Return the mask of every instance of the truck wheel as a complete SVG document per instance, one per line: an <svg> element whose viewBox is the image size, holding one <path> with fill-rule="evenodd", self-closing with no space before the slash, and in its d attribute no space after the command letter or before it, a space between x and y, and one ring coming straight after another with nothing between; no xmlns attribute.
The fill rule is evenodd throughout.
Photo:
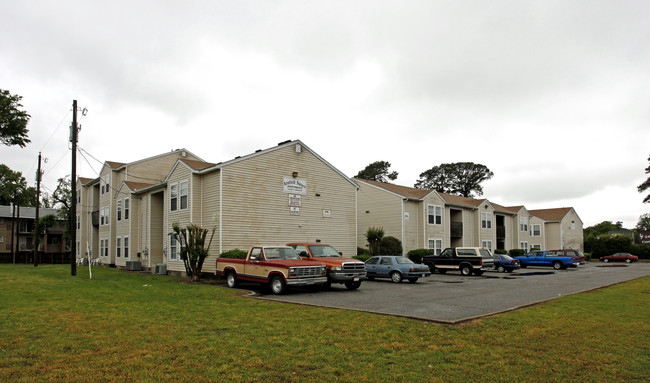
<svg viewBox="0 0 650 383"><path fill-rule="evenodd" d="M390 275L392 282L397 283L403 282L402 281L402 274L397 271L393 271Z"/></svg>
<svg viewBox="0 0 650 383"><path fill-rule="evenodd" d="M552 265L555 270L559 270L563 268L563 266L561 262L557 261L554 261Z"/></svg>
<svg viewBox="0 0 650 383"><path fill-rule="evenodd" d="M426 263L427 267L428 266L431 273L435 272L435 268L436 269L433 263Z"/></svg>
<svg viewBox="0 0 650 383"><path fill-rule="evenodd" d="M468 276L472 274L472 269L469 265L465 264L463 265L461 265L460 270L461 275L466 276Z"/></svg>
<svg viewBox="0 0 650 383"><path fill-rule="evenodd" d="M234 288L238 286L238 281L235 272L231 271L229 271L226 275L226 283L229 288Z"/></svg>
<svg viewBox="0 0 650 383"><path fill-rule="evenodd" d="M346 282L345 285L348 290L355 290L359 288L361 284L361 281L349 281L351 282Z"/></svg>
<svg viewBox="0 0 650 383"><path fill-rule="evenodd" d="M498 272L502 273L505 272L505 268L502 266L500 266L497 268Z"/></svg>
<svg viewBox="0 0 650 383"><path fill-rule="evenodd" d="M286 285L283 278L280 276L275 275L277 276L272 277L270 284L272 292L277 295L279 295L283 294L286 290Z"/></svg>

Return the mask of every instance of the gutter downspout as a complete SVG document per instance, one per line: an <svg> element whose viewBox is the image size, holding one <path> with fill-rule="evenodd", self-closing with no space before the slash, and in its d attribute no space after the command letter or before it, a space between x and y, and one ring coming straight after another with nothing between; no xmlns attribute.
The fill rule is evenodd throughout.
<svg viewBox="0 0 650 383"><path fill-rule="evenodd" d="M402 254L404 257L405 247L405 203L408 199L403 197L402 202L402 220L401 218L402 227L401 231L402 231L401 235L402 247Z"/></svg>
<svg viewBox="0 0 650 383"><path fill-rule="evenodd" d="M220 174L219 181L219 255L224 251L222 249L223 237L222 227L223 219L223 166L218 174Z"/></svg>

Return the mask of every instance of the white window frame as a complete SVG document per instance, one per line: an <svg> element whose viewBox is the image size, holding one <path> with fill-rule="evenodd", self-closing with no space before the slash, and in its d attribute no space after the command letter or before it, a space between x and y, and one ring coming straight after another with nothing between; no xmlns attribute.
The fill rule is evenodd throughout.
<svg viewBox="0 0 650 383"><path fill-rule="evenodd" d="M124 220L128 220L129 218L130 202L130 198L125 198L124 201Z"/></svg>
<svg viewBox="0 0 650 383"><path fill-rule="evenodd" d="M531 236L537 237L541 236L541 224L532 224L531 227ZM534 229L537 227L537 230Z"/></svg>
<svg viewBox="0 0 650 383"><path fill-rule="evenodd" d="M439 255L442 251L442 239L434 238L429 238L428 241L428 245L429 249L434 250L435 255Z"/></svg>
<svg viewBox="0 0 650 383"><path fill-rule="evenodd" d="M123 257L124 259L128 259L129 257L129 248L130 250L129 237L127 236L126 235L123 239Z"/></svg>
<svg viewBox="0 0 650 383"><path fill-rule="evenodd" d="M529 217L519 217L520 231L523 232L528 232L529 223L528 218Z"/></svg>
<svg viewBox="0 0 650 383"><path fill-rule="evenodd" d="M484 229L491 229L492 227L492 213L490 212L481 212L481 228Z"/></svg>
<svg viewBox="0 0 650 383"><path fill-rule="evenodd" d="M121 258L122 246L122 237L117 237L116 240L116 258Z"/></svg>
<svg viewBox="0 0 650 383"><path fill-rule="evenodd" d="M482 245L481 247L489 249L491 252L492 250L492 241L490 240L482 240Z"/></svg>
<svg viewBox="0 0 650 383"><path fill-rule="evenodd" d="M76 229L79 230L81 229L81 216L79 213L76 217Z"/></svg>
<svg viewBox="0 0 650 383"><path fill-rule="evenodd" d="M537 250L541 250L541 244L531 244L530 247L530 251Z"/></svg>
<svg viewBox="0 0 650 383"><path fill-rule="evenodd" d="M170 185L170 206L169 204L170 211L178 211L179 206L178 195L178 184L175 183Z"/></svg>
<svg viewBox="0 0 650 383"><path fill-rule="evenodd" d="M430 225L442 225L442 207L439 205L429 205L431 204L427 205L427 223Z"/></svg>
<svg viewBox="0 0 650 383"><path fill-rule="evenodd" d="M80 252L80 245L81 247L80 243L81 243L80 241L76 241L76 258L80 258L81 253Z"/></svg>
<svg viewBox="0 0 650 383"><path fill-rule="evenodd" d="M77 195L76 193L77 200L77 204L80 204L81 202L81 189L77 189Z"/></svg>
<svg viewBox="0 0 650 383"><path fill-rule="evenodd" d="M121 221L122 219L122 200L117 200L116 207L116 213L117 221Z"/></svg>
<svg viewBox="0 0 650 383"><path fill-rule="evenodd" d="M187 210L189 207L189 183L186 179L186 181L181 181L179 184L178 192L179 200L179 210Z"/></svg>
<svg viewBox="0 0 650 383"><path fill-rule="evenodd" d="M4 238L1 234L0 236L0 243L3 243L4 242Z"/></svg>
<svg viewBox="0 0 650 383"><path fill-rule="evenodd" d="M524 250L527 253L529 250L528 243L527 241L524 241L520 242L520 248Z"/></svg>
<svg viewBox="0 0 650 383"><path fill-rule="evenodd" d="M175 260L177 259L178 249L178 242L174 236L170 234L169 259L171 260Z"/></svg>

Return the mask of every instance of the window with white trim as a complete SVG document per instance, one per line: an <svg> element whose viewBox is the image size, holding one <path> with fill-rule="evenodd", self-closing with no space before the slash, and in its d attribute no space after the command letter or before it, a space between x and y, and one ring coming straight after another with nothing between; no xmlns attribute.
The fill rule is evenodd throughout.
<svg viewBox="0 0 650 383"><path fill-rule="evenodd" d="M80 215L77 215L76 218L76 229L79 230L81 229L81 220Z"/></svg>
<svg viewBox="0 0 650 383"><path fill-rule="evenodd" d="M532 244L531 243L530 248L531 251L536 250L541 250L541 245L539 244Z"/></svg>
<svg viewBox="0 0 650 383"><path fill-rule="evenodd" d="M180 204L180 210L184 210L188 208L188 181L182 181L184 182L180 182L179 190Z"/></svg>
<svg viewBox="0 0 650 383"><path fill-rule="evenodd" d="M520 227L520 231L525 232L529 231L528 230L528 217L520 217L519 219Z"/></svg>
<svg viewBox="0 0 650 383"><path fill-rule="evenodd" d="M129 219L130 201L130 200L131 199L128 198L124 199L124 219L127 220Z"/></svg>
<svg viewBox="0 0 650 383"><path fill-rule="evenodd" d="M105 207L100 209L100 226L105 226L109 225L109 207Z"/></svg>
<svg viewBox="0 0 650 383"><path fill-rule="evenodd" d="M171 260L175 260L177 259L178 247L178 243L176 239L173 235L170 235L170 250L169 259Z"/></svg>
<svg viewBox="0 0 650 383"><path fill-rule="evenodd" d="M4 241L4 237L2 236L0 236L0 243L3 243Z"/></svg>
<svg viewBox="0 0 650 383"><path fill-rule="evenodd" d="M121 237L117 237L116 240L116 258L121 258L122 245L121 241Z"/></svg>
<svg viewBox="0 0 650 383"><path fill-rule="evenodd" d="M118 200L116 204L116 211L117 221L121 221L122 217L122 200Z"/></svg>
<svg viewBox="0 0 650 383"><path fill-rule="evenodd" d="M541 225L539 224L534 224L532 225L531 226L531 235L534 236L541 236Z"/></svg>
<svg viewBox="0 0 650 383"><path fill-rule="evenodd" d="M129 237L127 237L125 236L123 241L124 249L124 254L123 254L125 259L128 258L129 258Z"/></svg>
<svg viewBox="0 0 650 383"><path fill-rule="evenodd" d="M440 255L440 254L442 251L442 240L440 239L429 239L428 242L429 249L434 250L435 254L436 255Z"/></svg>
<svg viewBox="0 0 650 383"><path fill-rule="evenodd" d="M101 190L100 194L104 194L109 193L110 188L109 183L110 185L110 174L111 173L107 174L103 177L101 177L100 182Z"/></svg>
<svg viewBox="0 0 650 383"><path fill-rule="evenodd" d="M524 250L527 253L529 251L528 246L528 242L524 241L523 241L521 242L520 243L520 248Z"/></svg>
<svg viewBox="0 0 650 383"><path fill-rule="evenodd" d="M490 240L482 240L482 247L485 248L490 249L488 250L492 251L492 241Z"/></svg>
<svg viewBox="0 0 650 383"><path fill-rule="evenodd" d="M481 225L482 229L491 229L492 227L492 213L488 212L482 212L481 215Z"/></svg>
<svg viewBox="0 0 650 383"><path fill-rule="evenodd" d="M433 205L427 205L428 221L429 224L441 225L442 223L442 208L441 206Z"/></svg>
<svg viewBox="0 0 650 383"><path fill-rule="evenodd" d="M78 204L82 203L81 202L81 189L77 189L76 193L77 203Z"/></svg>
<svg viewBox="0 0 650 383"><path fill-rule="evenodd" d="M100 226L104 226L105 216L104 217L105 212L103 207L101 208L100 209Z"/></svg>
<svg viewBox="0 0 650 383"><path fill-rule="evenodd" d="M178 209L178 184L171 184L170 187L170 211L177 211Z"/></svg>
<svg viewBox="0 0 650 383"><path fill-rule="evenodd" d="M76 241L76 254L77 258L80 258L80 248L81 244L80 246L80 241Z"/></svg>

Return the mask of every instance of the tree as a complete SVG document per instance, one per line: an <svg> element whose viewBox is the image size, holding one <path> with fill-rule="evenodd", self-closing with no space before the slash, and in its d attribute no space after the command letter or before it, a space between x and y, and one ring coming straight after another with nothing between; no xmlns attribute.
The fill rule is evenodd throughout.
<svg viewBox="0 0 650 383"><path fill-rule="evenodd" d="M445 193L459 195L466 197L474 197L475 192L479 196L483 194L481 183L492 178L494 174L485 165L468 162L460 162L456 163L444 163L439 166L436 166L420 174L420 178L413 187L423 189L433 189Z"/></svg>
<svg viewBox="0 0 650 383"><path fill-rule="evenodd" d="M22 106L20 103L22 97L18 95L11 95L9 91L0 89L0 142L8 146L17 145L24 148L30 141L27 137L28 133L27 125L31 116L25 111L19 110Z"/></svg>
<svg viewBox="0 0 650 383"><path fill-rule="evenodd" d="M403 249L402 244L400 240L392 236L386 236L381 239L379 247L380 247L380 254L385 255L402 255Z"/></svg>
<svg viewBox="0 0 650 383"><path fill-rule="evenodd" d="M638 192L641 193L649 189L650 189L650 175L642 184L638 186ZM650 201L650 194L649 194L644 198L643 203L649 203ZM645 174L650 174L650 166L647 166L645 170ZM650 163L650 157L649 155L648 160Z"/></svg>
<svg viewBox="0 0 650 383"><path fill-rule="evenodd" d="M646 231L650 231L650 213L645 213L639 217L639 220L636 226L636 230L640 232Z"/></svg>
<svg viewBox="0 0 650 383"><path fill-rule="evenodd" d="M28 187L27 182L20 172L14 172L7 166L3 164L0 164L0 205L9 205L13 203L20 206L34 207L36 202L36 189L33 187Z"/></svg>
<svg viewBox="0 0 650 383"><path fill-rule="evenodd" d="M384 235L384 231L383 228L375 227L369 227L365 235L368 241L370 254L372 256L379 255L380 244L382 239Z"/></svg>
<svg viewBox="0 0 650 383"><path fill-rule="evenodd" d="M180 245L180 257L183 261L185 266L186 274L190 277L192 282L196 282L200 280L200 276L205 258L209 255L209 249L216 229L212 228L212 233L206 248L206 239L209 229L204 229L196 225L191 224L182 229L178 223L173 223L172 227L173 231L171 234Z"/></svg>
<svg viewBox="0 0 650 383"><path fill-rule="evenodd" d="M377 161L372 163L367 166L356 175L357 178L387 183L390 182L387 180L395 180L398 176L398 172L394 171L389 173L389 169L391 165L388 161Z"/></svg>
<svg viewBox="0 0 650 383"><path fill-rule="evenodd" d="M51 197L51 203L53 207L59 209L58 215L60 219L70 223L71 207L71 192L70 179L66 177L58 178L58 184ZM67 223L65 226L63 238L66 243L71 239L71 234L69 225Z"/></svg>

